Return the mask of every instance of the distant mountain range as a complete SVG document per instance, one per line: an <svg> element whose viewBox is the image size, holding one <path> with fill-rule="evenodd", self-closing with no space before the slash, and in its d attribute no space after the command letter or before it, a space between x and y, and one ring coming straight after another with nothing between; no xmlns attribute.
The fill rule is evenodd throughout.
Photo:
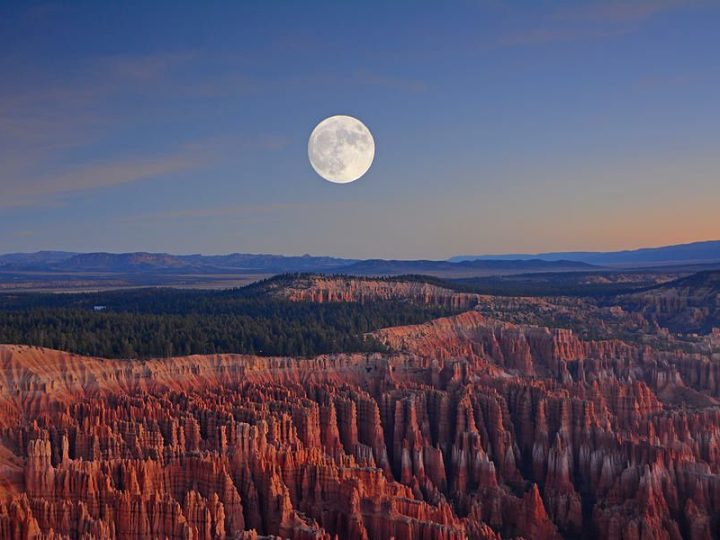
<svg viewBox="0 0 720 540"><path fill-rule="evenodd" d="M297 256L285 256L261 254L235 254L211 256L137 252L116 254L103 252L91 253L49 252L39 252L30 254L16 254L0 255L0 271L104 272L127 273L162 272L197 273L239 273L314 272L348 265L357 261L329 257Z"/></svg>
<svg viewBox="0 0 720 540"><path fill-rule="evenodd" d="M256 273L273 274L295 272L305 272L335 274L348 274L368 276L410 274L422 274L456 276L547 271L589 270L594 267L585 263L562 261L524 260L490 260L457 262L425 260L358 260L327 257L238 254L211 256L137 252L120 254L97 253L39 252L31 254L18 254L0 255L0 272L70 272L139 274L143 273L168 274L199 274Z"/></svg>
<svg viewBox="0 0 720 540"><path fill-rule="evenodd" d="M11 266L22 267L34 265L47 265L59 263L76 255L78 253L61 251L40 251L31 253L13 253L0 255L0 267L6 266L7 267Z"/></svg>
<svg viewBox="0 0 720 540"><path fill-rule="evenodd" d="M459 277L542 272L559 272L591 270L597 267L586 263L560 260L556 261L548 261L537 259L515 260L481 260L453 262L449 261L417 260L394 260L373 259L356 262L334 270L350 275L363 276L372 276L417 274L432 275L442 277Z"/></svg>
<svg viewBox="0 0 720 540"><path fill-rule="evenodd" d="M449 261L455 262L485 260L516 260L539 259L549 261L566 260L604 266L653 266L720 262L720 241L705 241L693 243L641 249L609 252L554 252L530 254L467 255L453 257Z"/></svg>
<svg viewBox="0 0 720 540"><path fill-rule="evenodd" d="M612 267L648 267L653 266L702 264L720 262L720 240L681 245L614 252L569 252L526 254L460 256L445 260L395 260L373 259L365 260L310 256L291 256L237 253L225 255L176 255L164 253L82 253L51 251L0 255L0 273L103 273L176 275L225 274L274 274L296 272L361 275L367 276L411 274L424 274L448 277L457 277L525 273L583 271Z"/></svg>

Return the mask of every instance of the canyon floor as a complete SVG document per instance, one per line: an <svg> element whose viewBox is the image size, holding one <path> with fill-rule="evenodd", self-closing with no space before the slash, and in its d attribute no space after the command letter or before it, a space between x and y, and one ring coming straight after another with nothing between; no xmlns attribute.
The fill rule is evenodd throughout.
<svg viewBox="0 0 720 540"><path fill-rule="evenodd" d="M716 274L678 281L600 301L565 297L488 296L416 281L312 277L266 283L264 293L288 301L316 305L332 303L409 302L453 309L453 314L417 324L376 329L367 336L383 346L381 352L325 354L308 358L210 354L140 360L104 359L20 344L0 345L0 539L174 538L411 539L517 538L720 539L720 339Z"/></svg>

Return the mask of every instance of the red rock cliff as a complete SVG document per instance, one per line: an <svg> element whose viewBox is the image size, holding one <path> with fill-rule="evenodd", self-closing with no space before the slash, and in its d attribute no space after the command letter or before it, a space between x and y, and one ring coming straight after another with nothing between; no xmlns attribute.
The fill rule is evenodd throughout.
<svg viewBox="0 0 720 540"><path fill-rule="evenodd" d="M471 312L421 325L383 330L375 335L401 352L384 355L335 355L304 359L216 355L133 362L84 358L54 351L14 346L0 346L0 496L0 538L356 538L437 539L484 538L717 538L720 521L720 420L717 365L702 355L658 351L617 341L584 341L567 330L503 323Z"/></svg>

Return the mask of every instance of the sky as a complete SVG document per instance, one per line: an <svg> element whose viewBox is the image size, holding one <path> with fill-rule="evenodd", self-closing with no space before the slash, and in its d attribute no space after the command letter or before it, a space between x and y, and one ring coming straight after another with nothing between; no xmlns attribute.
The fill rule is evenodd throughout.
<svg viewBox="0 0 720 540"><path fill-rule="evenodd" d="M56 2L0 1L0 252L52 250L221 254L232 252L329 255L359 258L444 258L459 254L624 249L720 238L720 1L645 1L376 1ZM332 184L318 177L307 160L307 139L317 122L339 113L362 119L375 136L376 158L367 175L350 184Z"/></svg>

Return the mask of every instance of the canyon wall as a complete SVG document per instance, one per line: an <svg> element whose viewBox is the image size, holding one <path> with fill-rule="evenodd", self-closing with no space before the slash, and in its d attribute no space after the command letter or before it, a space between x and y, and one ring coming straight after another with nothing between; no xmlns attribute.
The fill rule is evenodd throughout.
<svg viewBox="0 0 720 540"><path fill-rule="evenodd" d="M323 303L332 302L368 302L382 300L409 300L424 304L431 304L460 309L470 309L485 297L477 294L461 292L420 281L380 280L346 277L307 276L299 278L274 290L276 296L290 301Z"/></svg>
<svg viewBox="0 0 720 540"><path fill-rule="evenodd" d="M584 341L568 330L501 322L472 311L420 325L385 329L374 335L398 352L391 354L331 355L308 359L213 355L130 362L80 357L53 350L0 345L0 538L365 538L394 539L529 538L707 539L720 537L720 370L718 362L699 354L655 350L648 346L614 340Z"/></svg>

